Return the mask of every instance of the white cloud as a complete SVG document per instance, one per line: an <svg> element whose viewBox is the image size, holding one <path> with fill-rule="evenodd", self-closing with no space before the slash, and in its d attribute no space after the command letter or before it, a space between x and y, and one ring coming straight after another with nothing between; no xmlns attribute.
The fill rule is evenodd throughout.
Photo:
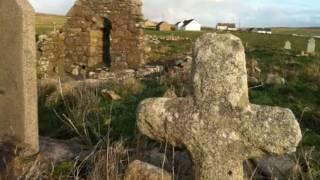
<svg viewBox="0 0 320 180"><path fill-rule="evenodd" d="M71 8L75 1L76 0L28 0L37 12L41 12L59 14L66 14L69 9Z"/></svg>
<svg viewBox="0 0 320 180"><path fill-rule="evenodd" d="M233 22L238 23L240 18L242 26L320 26L320 23L318 10L320 6L320 1L316 0L280 0L282 1L276 0L143 0L144 5L143 9L145 17L153 20L160 21L165 20L174 23L178 21L190 18L194 18L204 25L213 26L218 22ZM30 2L38 12L54 13L59 14L65 14L71 8L75 1L76 0L29 0Z"/></svg>

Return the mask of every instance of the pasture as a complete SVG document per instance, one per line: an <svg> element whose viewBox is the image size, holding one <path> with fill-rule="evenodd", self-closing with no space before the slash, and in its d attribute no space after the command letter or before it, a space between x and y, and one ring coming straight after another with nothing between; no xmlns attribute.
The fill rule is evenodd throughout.
<svg viewBox="0 0 320 180"><path fill-rule="evenodd" d="M312 149L315 157L320 156L320 47L320 39L316 39L316 52L319 56L301 56L301 52L307 50L308 37L299 37L290 35L296 33L306 35L320 35L320 29L304 29L276 28L273 35L267 35L244 32L234 32L233 34L241 38L246 50L246 56L248 65L255 61L258 63L258 67L261 71L258 84L249 84L250 88L250 101L256 104L287 107L293 111L302 126L304 133L304 138L298 150L297 157L301 158L306 157L302 154ZM135 139L136 134L135 117L135 111L137 106L140 101L148 97L160 97L168 89L173 87L178 92L189 85L180 83L174 84L161 84L153 82L142 82L141 89L137 92L132 92L126 88L115 86L110 88L122 96L122 100L114 102L96 97L98 101L90 101L93 105L86 102L84 104L94 107L87 118L89 123L88 127L92 129L93 135L96 131L96 126L101 126L101 132L105 134L105 129L112 127L113 131L111 135L115 137L124 137L130 140ZM161 32L149 29L145 29L145 34L160 39L160 44L153 47L148 59L148 63L163 63L167 61L176 60L187 55L192 56L192 47L195 40L204 33L209 32L215 32L212 30L208 30L201 32L189 32L179 31ZM44 135L60 138L71 138L78 135L72 131L52 112L52 108L61 114L76 114L72 111L81 112L83 109L76 104L73 110L69 112L68 104L57 103L47 107L47 98L39 97L40 115L40 131ZM57 27L61 27L65 23L66 18L62 16L38 15L36 24L37 34L45 33L53 29L52 22L56 22ZM285 79L285 84L280 84L266 85L264 82L268 74L277 74ZM308 159L301 159L302 163L311 165L312 171L316 172L314 177L319 177L320 162L316 161L308 161ZM96 109L101 109L106 113L99 117L101 121L97 122L90 121L92 117L96 118ZM101 136L92 136L92 139L84 139L89 144L94 144ZM173 36L182 37L183 40L163 40L163 37L168 37ZM290 41L292 45L292 50L284 50L284 45L286 41ZM75 127L82 129L82 121L76 121ZM85 89L82 93L91 93ZM97 95L93 92L91 92L92 97ZM77 93L75 97L80 97Z"/></svg>

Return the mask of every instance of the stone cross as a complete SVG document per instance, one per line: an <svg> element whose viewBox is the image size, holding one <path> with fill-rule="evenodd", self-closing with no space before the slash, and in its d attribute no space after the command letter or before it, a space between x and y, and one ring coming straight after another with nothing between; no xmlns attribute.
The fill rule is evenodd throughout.
<svg viewBox="0 0 320 180"><path fill-rule="evenodd" d="M138 127L141 132L151 138L169 143L173 145L184 145L193 157L195 180L209 180L213 179L226 180L243 180L243 161L247 159L261 156L267 153L274 154L282 154L295 151L297 146L301 139L301 133L299 125L293 113L288 109L277 107L262 106L249 103L245 54L244 48L239 38L229 34L205 34L196 41L193 56L193 96L188 98L159 98L147 99L140 104L137 111Z"/></svg>
<svg viewBox="0 0 320 180"><path fill-rule="evenodd" d="M14 139L20 143L23 147L22 155L28 156L38 152L39 148L38 141L38 123L37 112L36 59L35 33L34 24L34 12L27 0L0 0L0 143L9 137Z"/></svg>
<svg viewBox="0 0 320 180"><path fill-rule="evenodd" d="M293 49L292 48L291 45L291 42L290 41L286 41L285 44L284 49L289 50Z"/></svg>
<svg viewBox="0 0 320 180"><path fill-rule="evenodd" d="M316 42L314 38L310 38L308 42L307 48L307 52L310 53L314 53L315 51L316 46Z"/></svg>

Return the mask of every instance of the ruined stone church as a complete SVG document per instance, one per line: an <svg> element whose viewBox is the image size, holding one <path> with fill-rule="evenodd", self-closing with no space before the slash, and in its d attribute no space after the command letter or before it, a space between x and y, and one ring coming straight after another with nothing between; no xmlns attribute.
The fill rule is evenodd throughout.
<svg viewBox="0 0 320 180"><path fill-rule="evenodd" d="M51 45L51 48L43 48L42 56L42 60L48 61L46 70L49 75L61 74L64 72L71 72L75 66L79 67L84 70L102 65L109 66L112 70L131 69L136 69L140 67L144 64L143 49L143 32L142 25L143 19L142 8L142 4L140 0L77 0L75 4L67 14L67 22L61 30L60 34L50 38L52 42L45 45ZM52 55L46 55L46 52Z"/></svg>

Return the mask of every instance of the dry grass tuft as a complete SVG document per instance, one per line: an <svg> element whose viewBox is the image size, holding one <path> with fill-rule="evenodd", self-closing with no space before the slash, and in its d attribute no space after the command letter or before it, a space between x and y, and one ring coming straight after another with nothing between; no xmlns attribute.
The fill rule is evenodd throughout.
<svg viewBox="0 0 320 180"><path fill-rule="evenodd" d="M107 147L103 147L95 152L91 159L92 165L92 170L88 178L90 180L104 179L105 180L118 180L123 179L124 173L129 161L129 157L128 148L127 150L122 142L116 142L116 143L109 145L106 144L102 145Z"/></svg>

